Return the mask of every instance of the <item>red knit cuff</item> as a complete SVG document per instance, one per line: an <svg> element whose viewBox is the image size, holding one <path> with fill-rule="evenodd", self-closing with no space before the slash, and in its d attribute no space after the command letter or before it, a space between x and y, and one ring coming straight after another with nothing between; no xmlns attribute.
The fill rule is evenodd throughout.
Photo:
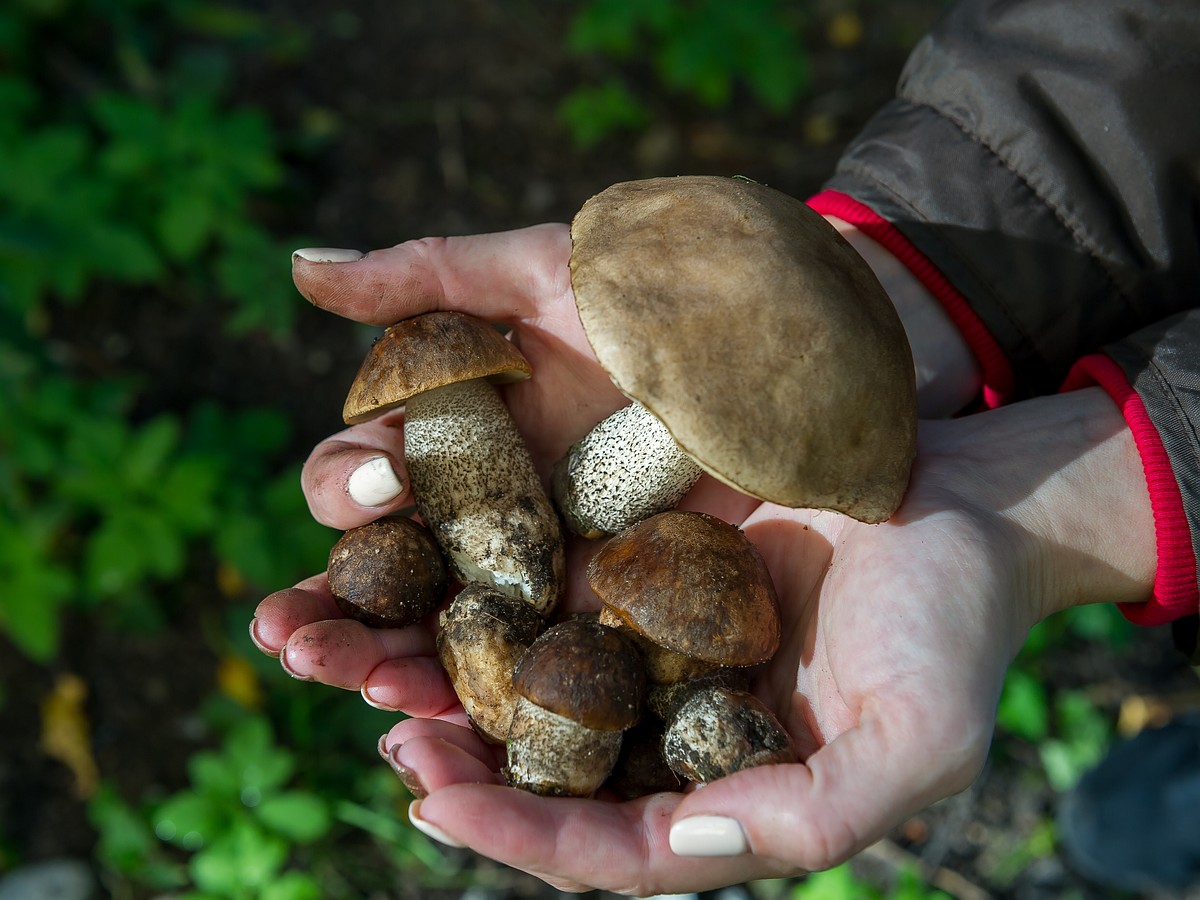
<svg viewBox="0 0 1200 900"><path fill-rule="evenodd" d="M983 402L989 408L1003 405L1012 398L1014 390L1013 373L1001 348L982 321L971 308L964 297L929 259L897 228L864 204L841 192L824 190L808 200L808 205L821 214L836 217L851 224L882 246L908 268L941 304L979 362L983 377Z"/></svg>
<svg viewBox="0 0 1200 900"><path fill-rule="evenodd" d="M1161 625L1197 611L1198 595L1196 558L1177 480L1158 432L1151 420L1139 395L1134 391L1122 369L1108 355L1094 354L1081 359L1073 366L1061 388L1064 392L1094 385L1103 388L1118 406L1130 428L1142 461L1150 496L1155 526L1158 567L1151 597L1148 602L1119 604L1122 613L1131 621L1140 625Z"/></svg>

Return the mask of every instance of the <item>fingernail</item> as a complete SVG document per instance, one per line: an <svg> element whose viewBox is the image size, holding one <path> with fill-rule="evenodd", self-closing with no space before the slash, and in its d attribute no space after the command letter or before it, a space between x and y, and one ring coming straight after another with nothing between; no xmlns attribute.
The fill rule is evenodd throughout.
<svg viewBox="0 0 1200 900"><path fill-rule="evenodd" d="M290 665L287 658L287 649L286 647L279 653L279 660L282 668L291 678L301 681L313 681L312 676L302 675L295 671Z"/></svg>
<svg viewBox="0 0 1200 900"><path fill-rule="evenodd" d="M352 500L362 506L367 507L379 506L392 500L403 491L403 485L397 476L389 460L385 457L375 457L360 465L348 478L347 489Z"/></svg>
<svg viewBox="0 0 1200 900"><path fill-rule="evenodd" d="M380 736L377 745L377 753L386 761L390 761L388 745L387 741L389 734L385 733Z"/></svg>
<svg viewBox="0 0 1200 900"><path fill-rule="evenodd" d="M421 799L413 801L408 808L408 815L411 823L421 832L433 840L453 848L462 848L466 846L452 838L439 828L419 817L419 810Z"/></svg>
<svg viewBox="0 0 1200 900"><path fill-rule="evenodd" d="M360 693L364 701L373 708L389 712L396 712L397 708L389 704L375 698L372 694L370 688L364 685L360 689Z"/></svg>
<svg viewBox="0 0 1200 900"><path fill-rule="evenodd" d="M404 785L418 800L426 797L428 793L416 772L401 762L399 757L402 744L393 746L386 754L385 758L395 773Z"/></svg>
<svg viewBox="0 0 1200 900"><path fill-rule="evenodd" d="M302 248L293 251L293 257L298 257L310 262L323 263L340 263L358 261L366 255L357 250L337 248Z"/></svg>
<svg viewBox="0 0 1200 900"><path fill-rule="evenodd" d="M741 855L748 852L748 842L739 822L733 818L711 815L699 815L677 821L671 828L669 834L670 847L676 855L691 857L724 857Z"/></svg>
<svg viewBox="0 0 1200 900"><path fill-rule="evenodd" d="M278 658L280 655L279 651L274 650L267 646L261 639L258 634L258 620L255 616L249 624L249 635L252 642L260 651L267 655Z"/></svg>

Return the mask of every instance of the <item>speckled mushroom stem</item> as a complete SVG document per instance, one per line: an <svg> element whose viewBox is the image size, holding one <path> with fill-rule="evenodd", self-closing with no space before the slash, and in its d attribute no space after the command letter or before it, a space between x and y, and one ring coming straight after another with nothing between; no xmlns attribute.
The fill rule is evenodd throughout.
<svg viewBox="0 0 1200 900"><path fill-rule="evenodd" d="M574 533L592 539L616 533L657 513L674 508L700 477L702 469L680 449L666 426L641 404L635 401L606 418L568 451L555 467L552 478L552 488L556 502L568 526Z"/></svg>
<svg viewBox="0 0 1200 900"><path fill-rule="evenodd" d="M621 749L623 731L591 728L542 707L523 697L518 697L508 740L508 760L504 773L508 785L542 795L589 797L601 786L615 766Z"/></svg>
<svg viewBox="0 0 1200 900"><path fill-rule="evenodd" d="M405 419L405 457L418 512L435 535L457 577L465 583L482 583L529 603L544 616L549 616L560 596L565 578L565 559L560 524L521 437L497 391L484 379L473 379L429 390L407 400Z"/></svg>

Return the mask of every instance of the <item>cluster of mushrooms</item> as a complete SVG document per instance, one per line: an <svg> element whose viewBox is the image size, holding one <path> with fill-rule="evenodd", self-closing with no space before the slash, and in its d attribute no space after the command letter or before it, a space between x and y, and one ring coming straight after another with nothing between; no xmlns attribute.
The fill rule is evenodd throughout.
<svg viewBox="0 0 1200 900"><path fill-rule="evenodd" d="M909 347L891 302L860 258L822 218L794 199L749 180L680 176L618 184L589 199L572 222L571 280L581 321L600 364L630 401L572 446L545 487L495 385L531 377L530 366L516 347L488 323L451 311L426 314L395 324L374 344L346 400L344 420L355 424L404 406L404 456L420 521L392 516L346 532L330 553L329 584L343 611L377 628L409 626L438 611L438 655L474 727L486 741L507 746L506 780L513 786L547 795L591 796L603 786L625 799L710 781L751 766L795 760L788 732L749 688L750 677L779 647L781 624L777 594L760 553L738 528L712 516L674 508L704 472L750 496L787 506L832 509L877 524L899 507L915 450L915 388ZM602 605L598 614L554 615L566 581L563 527L602 543L586 569L587 581Z"/></svg>

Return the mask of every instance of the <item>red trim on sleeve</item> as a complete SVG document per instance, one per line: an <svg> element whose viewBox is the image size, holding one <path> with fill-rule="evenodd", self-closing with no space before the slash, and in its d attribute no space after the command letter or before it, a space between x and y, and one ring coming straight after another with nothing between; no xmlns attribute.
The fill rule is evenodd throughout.
<svg viewBox="0 0 1200 900"><path fill-rule="evenodd" d="M861 202L839 191L825 190L808 199L808 205L819 213L844 220L878 243L905 265L942 305L980 364L983 377L983 399L986 406L992 408L1003 405L1012 398L1014 390L1013 373L1005 355L983 322L970 307L965 298L924 254L892 224Z"/></svg>
<svg viewBox="0 0 1200 900"><path fill-rule="evenodd" d="M1094 385L1105 390L1121 410L1133 434L1146 476L1155 524L1158 565L1152 596L1148 602L1119 604L1122 613L1131 621L1140 625L1161 625L1197 611L1200 594L1197 583L1197 562L1178 484L1158 431L1148 415L1140 397L1131 386L1123 370L1108 355L1094 354L1082 358L1073 366L1061 388L1063 392Z"/></svg>

